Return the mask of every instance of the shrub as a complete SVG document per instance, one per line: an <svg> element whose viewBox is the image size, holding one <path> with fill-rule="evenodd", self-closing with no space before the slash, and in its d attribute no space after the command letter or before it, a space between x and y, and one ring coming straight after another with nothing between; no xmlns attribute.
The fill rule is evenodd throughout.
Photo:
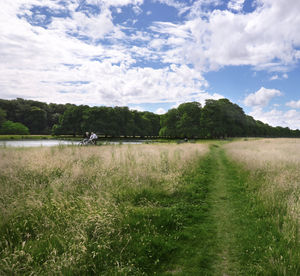
<svg viewBox="0 0 300 276"><path fill-rule="evenodd" d="M24 135L29 134L29 130L26 126L21 123L9 121L5 121L0 129L0 134L19 134Z"/></svg>

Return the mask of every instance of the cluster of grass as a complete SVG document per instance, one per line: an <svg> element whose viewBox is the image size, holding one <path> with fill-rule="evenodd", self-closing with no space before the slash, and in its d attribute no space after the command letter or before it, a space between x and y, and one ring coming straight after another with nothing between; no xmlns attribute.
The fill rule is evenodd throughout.
<svg viewBox="0 0 300 276"><path fill-rule="evenodd" d="M23 149L0 149L0 274L13 274L32 275L53 274L144 275L159 272L172 273L172 257L179 256L182 248L192 232L185 230L201 218L206 211L204 201L207 191L204 185L189 185L202 175L194 172L196 161L207 152L207 146L196 144L174 145L164 145L106 146L85 148L60 146L51 148Z"/></svg>
<svg viewBox="0 0 300 276"><path fill-rule="evenodd" d="M293 139L269 139L267 140L262 140L232 143L225 146L227 151L233 159L240 163L241 167L236 166L235 163L228 163L233 173L238 170L239 180L234 182L231 189L232 194L233 202L237 211L235 218L236 222L240 225L243 234L238 236L237 239L241 247L241 258L242 266L249 275L259 274L264 275L300 275L300 269L299 216L300 212L299 203L300 193L299 187L300 149L300 141ZM244 205L239 203L244 201Z"/></svg>
<svg viewBox="0 0 300 276"><path fill-rule="evenodd" d="M49 139L53 139L54 137L50 135L0 135L0 140L34 140Z"/></svg>

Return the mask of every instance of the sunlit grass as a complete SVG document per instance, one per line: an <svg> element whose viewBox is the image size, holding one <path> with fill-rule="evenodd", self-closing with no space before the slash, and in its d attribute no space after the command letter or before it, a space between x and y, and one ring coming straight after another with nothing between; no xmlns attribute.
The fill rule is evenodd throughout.
<svg viewBox="0 0 300 276"><path fill-rule="evenodd" d="M199 144L171 145L126 145L91 147L74 147L61 146L50 148L2 148L0 152L0 274L62 274L99 273L105 274L124 273L142 274L152 269L166 258L172 250L177 231L181 225L181 220L174 208L164 208L175 201L183 185L180 181L183 173L192 166L197 159L208 151L207 146Z"/></svg>
<svg viewBox="0 0 300 276"><path fill-rule="evenodd" d="M283 264L294 258L299 251L295 250L295 246L299 248L299 242L300 234L299 230L300 220L300 139L264 139L262 140L238 142L225 145L225 147L229 155L235 160L242 164L251 174L252 180L250 188L257 196L263 204L265 211L268 216L267 218L261 218L271 221L277 226L277 230L284 239L285 243L285 249L271 248L268 250L282 250L282 253L277 253L278 258L269 260L272 266L281 272L283 276L286 272L283 268L287 268Z"/></svg>
<svg viewBox="0 0 300 276"><path fill-rule="evenodd" d="M260 192L264 196L268 197L276 202L278 197L283 198L288 207L289 213L300 222L300 139L264 139L260 140L243 142L237 142L226 145L226 149L234 159L244 164L249 169L257 173L264 173L265 183Z"/></svg>

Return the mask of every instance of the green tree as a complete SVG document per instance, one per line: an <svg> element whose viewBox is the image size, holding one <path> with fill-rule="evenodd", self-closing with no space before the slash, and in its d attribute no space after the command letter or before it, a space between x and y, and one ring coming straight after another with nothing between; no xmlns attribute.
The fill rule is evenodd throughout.
<svg viewBox="0 0 300 276"><path fill-rule="evenodd" d="M30 132L34 134L38 134L45 133L47 126L47 115L46 111L36 106L32 106L23 114L24 118L23 119L23 123L29 128Z"/></svg>
<svg viewBox="0 0 300 276"><path fill-rule="evenodd" d="M177 108L178 112L179 119L176 126L178 135L182 138L186 137L189 138L199 137L200 135L200 123L201 113L202 107L201 109L201 104L197 102L190 102L188 103L184 103L182 104Z"/></svg>
<svg viewBox="0 0 300 276"><path fill-rule="evenodd" d="M50 129L52 128L54 124L58 124L59 123L59 119L63 114L67 108L67 105L50 103L48 107L47 118L47 123L48 129Z"/></svg>
<svg viewBox="0 0 300 276"><path fill-rule="evenodd" d="M148 125L150 121L150 123L149 132L145 135L150 136L156 137L159 135L160 127L160 115L152 113L153 112L141 112L143 118L146 120L145 123L146 124L145 128L147 128L147 132L148 131Z"/></svg>
<svg viewBox="0 0 300 276"><path fill-rule="evenodd" d="M0 127L6 120L6 111L1 108L0 109Z"/></svg>
<svg viewBox="0 0 300 276"><path fill-rule="evenodd" d="M232 103L227 99L213 100L207 100L202 112L201 120L202 130L203 136L209 138L217 138L232 137L241 136L246 134L246 127L247 121L246 116L241 108L237 105Z"/></svg>
<svg viewBox="0 0 300 276"><path fill-rule="evenodd" d="M101 134L106 136L107 137L110 133L110 125L111 119L109 115L109 109L111 108L103 107L91 107L93 108L89 108L84 111L83 120L84 120L83 125L83 129L90 132L92 131L98 133L96 134Z"/></svg>
<svg viewBox="0 0 300 276"><path fill-rule="evenodd" d="M130 111L128 107L115 107L114 110L112 120L115 123L113 124L114 130L113 128L114 133L118 136L122 136L126 137L132 135L133 135L134 129L134 121L132 112Z"/></svg>
<svg viewBox="0 0 300 276"><path fill-rule="evenodd" d="M177 125L180 119L178 111L176 108L174 108L169 110L168 111L168 112L161 116L161 128L159 134L160 136L167 137L176 138L174 137L179 137L179 134L177 130Z"/></svg>
<svg viewBox="0 0 300 276"><path fill-rule="evenodd" d="M79 135L77 134L82 135L85 131L83 124L85 111L90 107L83 105L77 106L73 105L68 107L64 113L60 118L60 120L59 125L54 127L53 131L57 133L64 134L71 134L74 136Z"/></svg>
<svg viewBox="0 0 300 276"><path fill-rule="evenodd" d="M12 134L25 135L29 134L29 129L21 123L15 122L14 122L7 120L2 125L0 129L0 134Z"/></svg>

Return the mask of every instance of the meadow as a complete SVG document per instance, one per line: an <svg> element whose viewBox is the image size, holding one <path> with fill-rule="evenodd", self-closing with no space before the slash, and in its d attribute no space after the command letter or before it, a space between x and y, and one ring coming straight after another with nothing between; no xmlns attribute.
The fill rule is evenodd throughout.
<svg viewBox="0 0 300 276"><path fill-rule="evenodd" d="M229 142L211 141L204 143L122 145L104 145L93 147L66 146L29 148L0 148L0 275L213 275L300 275L299 217L300 141L296 139L259 139Z"/></svg>
<svg viewBox="0 0 300 276"><path fill-rule="evenodd" d="M274 275L300 275L300 241L299 243L300 233L299 229L300 221L300 139L275 138L277 139L262 139L236 142L225 145L224 147L228 154L233 160L241 165L249 174L246 184L246 188L249 200L253 207L245 208L241 208L246 212L252 213L256 223L251 221L244 223L250 229L256 227L255 231L251 230L254 233L251 247L257 256L256 265L263 274Z"/></svg>
<svg viewBox="0 0 300 276"><path fill-rule="evenodd" d="M284 206L287 212L287 216L300 223L300 139L277 139L263 139L244 142L237 142L225 145L225 148L232 158L238 162L244 165L246 169L251 171L253 176L258 175L263 176L264 181L263 185L259 188L259 193L261 197L268 201L270 205L277 205Z"/></svg>
<svg viewBox="0 0 300 276"><path fill-rule="evenodd" d="M174 145L126 145L91 147L69 147L63 146L48 148L15 149L7 148L0 150L0 208L1 212L0 223L0 274L24 274L28 275L67 274L138 274L151 273L169 258L175 246L176 239L183 222L182 212L178 210L181 200L179 196L185 189L182 180L183 173L193 167L196 160L208 152L208 145L190 144Z"/></svg>

